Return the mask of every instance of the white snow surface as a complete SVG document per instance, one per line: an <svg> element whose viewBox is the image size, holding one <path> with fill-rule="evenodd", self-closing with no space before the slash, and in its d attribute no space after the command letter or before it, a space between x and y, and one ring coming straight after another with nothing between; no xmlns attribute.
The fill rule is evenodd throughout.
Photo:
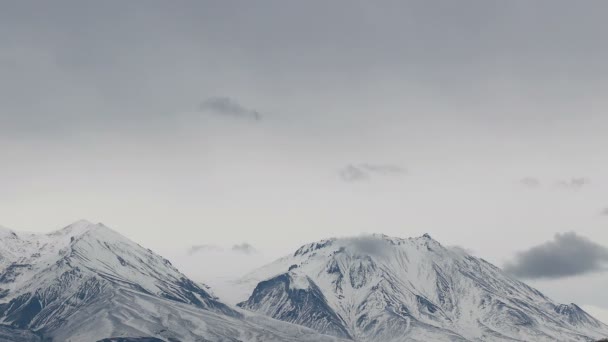
<svg viewBox="0 0 608 342"><path fill-rule="evenodd" d="M574 304L564 305L555 302L482 259L475 258L458 249L446 248L426 234L422 237L403 239L380 235L325 240L303 246L294 253L252 272L232 283L236 297L227 300L233 302L246 301L259 283L282 274L298 274L297 288L308 288L304 280L309 280L318 286L330 307L340 319L351 336L358 341L527 341L592 341L608 336L608 326L595 319ZM278 308L269 308L263 301L294 309L293 303L287 306L284 301L285 295L272 292L272 296L281 296L281 300L251 296L248 306L263 308L264 312L270 312L289 317L291 322L305 322L308 317L293 317L293 310L287 315ZM315 327L314 317L309 317L310 327Z"/></svg>
<svg viewBox="0 0 608 342"><path fill-rule="evenodd" d="M592 341L608 335L608 327L587 314L574 304L564 305L555 302L492 265L456 249L446 248L428 236L405 239L375 235L366 237L325 240L303 246L296 252L246 275L221 292L236 294L227 300L231 303L247 300L259 282L284 274L289 276L289 291L322 291L321 299L352 338L358 342L421 341ZM225 305L211 295L206 286L191 281L167 260L129 240L102 224L80 221L61 230L48 234L17 233L5 228L0 228L0 329L16 328L16 334L34 331L53 341L89 341L111 337L154 337L169 341L343 341L324 334L323 325L310 325L316 332L304 326L316 316L316 312L305 311L291 324ZM278 294L282 299L260 304L266 312L282 313L283 308L266 307L290 299L288 294ZM291 301L290 314L300 306Z"/></svg>
<svg viewBox="0 0 608 342"><path fill-rule="evenodd" d="M102 224L80 221L50 234L31 234L17 233L7 229L0 229L0 328L35 332L52 341L92 341L112 337L154 337L169 341L338 341L338 338L326 336L307 328L279 321L257 314L226 306L211 295L204 285L192 282L167 260L129 240Z"/></svg>

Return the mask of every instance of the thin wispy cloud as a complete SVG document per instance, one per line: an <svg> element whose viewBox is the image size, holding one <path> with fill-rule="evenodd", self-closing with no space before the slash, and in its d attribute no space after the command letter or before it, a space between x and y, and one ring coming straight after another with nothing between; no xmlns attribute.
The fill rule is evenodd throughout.
<svg viewBox="0 0 608 342"><path fill-rule="evenodd" d="M557 183L557 187L558 186L565 189L572 189L577 190L589 185L591 182L588 178L582 177L574 177L570 179L559 180Z"/></svg>
<svg viewBox="0 0 608 342"><path fill-rule="evenodd" d="M195 245L190 247L187 252L188 255L193 255L201 253L214 252L233 252L241 254L254 254L258 252L256 248L252 245L246 242L234 245L229 249L217 245L211 244L207 244Z"/></svg>
<svg viewBox="0 0 608 342"><path fill-rule="evenodd" d="M353 165L349 165L339 170L339 175L341 179L347 182L357 182L370 180L371 178L370 174L364 170Z"/></svg>
<svg viewBox="0 0 608 342"><path fill-rule="evenodd" d="M262 119L262 115L257 110L245 107L236 100L229 97L210 97L201 103L200 107L201 111L212 113L214 114L246 119L258 121Z"/></svg>
<svg viewBox="0 0 608 342"><path fill-rule="evenodd" d="M251 244L247 243L243 243L241 244L237 244L232 247L232 251L241 253L246 254L252 254L257 253L257 251Z"/></svg>
<svg viewBox="0 0 608 342"><path fill-rule="evenodd" d="M591 180L586 177L576 177L566 178L554 180L548 180L544 181L539 178L535 177L528 176L523 178L519 180L519 184L525 187L532 189L537 189L542 187L543 183L552 184L558 188L568 190L578 190L588 186L591 184Z"/></svg>
<svg viewBox="0 0 608 342"><path fill-rule="evenodd" d="M608 263L608 248L607 248L573 232L561 234L556 234L554 239L533 247L528 250L518 253L513 262L506 264L504 270L518 277L529 279L548 278L558 278L574 276L603 271L607 269Z"/></svg>
<svg viewBox="0 0 608 342"><path fill-rule="evenodd" d="M525 177L520 180L520 184L528 188L533 189L539 188L541 186L541 182L538 178L532 177Z"/></svg>
<svg viewBox="0 0 608 342"><path fill-rule="evenodd" d="M202 244L204 245L199 245L191 246L188 250L187 255L192 255L201 252L217 251L221 251L221 247L220 247L216 245L206 244Z"/></svg>
<svg viewBox="0 0 608 342"><path fill-rule="evenodd" d="M348 182L354 182L367 181L377 176L381 176L402 175L406 174L407 170L399 165L391 164L381 164L361 163L359 164L350 164L346 166L339 171L339 175L342 180Z"/></svg>

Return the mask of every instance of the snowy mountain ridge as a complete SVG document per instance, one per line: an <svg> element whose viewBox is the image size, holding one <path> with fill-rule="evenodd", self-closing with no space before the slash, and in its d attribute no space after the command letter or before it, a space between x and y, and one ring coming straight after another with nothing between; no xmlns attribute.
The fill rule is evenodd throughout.
<svg viewBox="0 0 608 342"><path fill-rule="evenodd" d="M592 341L608 335L608 327L595 319L573 304L558 304L482 259L475 258L458 249L444 247L429 236L404 239L378 235L350 238L329 239L304 245L293 253L244 276L236 285L243 290L241 298L230 299L229 303L240 301L240 308L227 305L212 294L207 286L192 281L163 257L133 242L102 224L80 221L50 234L17 233L9 229L0 229L0 341L86 341L125 338L143 338L156 341L290 341L294 342L353 341Z"/></svg>
<svg viewBox="0 0 608 342"><path fill-rule="evenodd" d="M152 337L164 341L334 341L335 338L327 337L308 329L229 307L210 294L204 285L192 281L173 266L169 261L129 240L102 224L81 221L49 234L22 234L7 230L0 230L0 339L8 341L91 341L117 337Z"/></svg>
<svg viewBox="0 0 608 342"><path fill-rule="evenodd" d="M574 304L567 305L555 303L538 291L517 280L486 261L471 256L456 248L446 248L426 234L422 237L403 239L376 234L370 236L355 238L329 239L301 246L293 255L282 258L247 275L236 283L246 295L238 306L279 319L306 326L327 334L362 341L478 341L591 341L608 336L608 327L586 313Z"/></svg>

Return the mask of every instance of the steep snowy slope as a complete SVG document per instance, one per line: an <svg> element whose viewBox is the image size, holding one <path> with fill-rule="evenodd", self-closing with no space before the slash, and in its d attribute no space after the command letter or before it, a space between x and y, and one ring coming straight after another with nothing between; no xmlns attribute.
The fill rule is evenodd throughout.
<svg viewBox="0 0 608 342"><path fill-rule="evenodd" d="M166 340L191 341L223 341L242 340L249 341L330 340L313 331L228 307L209 294L205 287L195 283L181 273L166 259L136 244L103 225L81 221L53 233L41 235L19 234L3 229L0 233L0 325L7 334L22 334L33 340L39 336L57 341L89 341L112 337L154 337Z"/></svg>
<svg viewBox="0 0 608 342"><path fill-rule="evenodd" d="M300 275L290 272L259 283L249 302L248 309L260 312L271 317L297 324L301 324L330 335L346 338L351 337L345 327L345 323L329 306L321 290L305 275Z"/></svg>
<svg viewBox="0 0 608 342"><path fill-rule="evenodd" d="M337 336L349 336L358 341L510 341L589 341L608 336L608 327L590 316L574 304L564 305L555 303L536 290L502 272L499 268L456 249L446 248L427 235L419 238L403 239L375 235L361 238L327 240L303 246L292 255L281 259L250 274L239 281L238 285L249 291L250 297L239 305L244 308L263 313L276 318L310 327L318 331Z"/></svg>

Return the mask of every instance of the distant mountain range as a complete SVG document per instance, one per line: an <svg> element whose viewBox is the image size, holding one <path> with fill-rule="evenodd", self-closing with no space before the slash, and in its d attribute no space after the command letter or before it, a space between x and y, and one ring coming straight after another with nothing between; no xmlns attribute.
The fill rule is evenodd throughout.
<svg viewBox="0 0 608 342"><path fill-rule="evenodd" d="M202 341L335 341L335 339L296 325L281 322L225 305L210 294L204 285L196 283L177 270L169 261L129 240L104 225L81 221L53 233L37 235L16 233L5 229L0 232L0 341L98 341L157 341Z"/></svg>
<svg viewBox="0 0 608 342"><path fill-rule="evenodd" d="M207 286L193 281L176 269L169 261L101 224L79 221L61 230L48 234L24 234L5 229L0 229L0 341L139 341L361 341L593 341L608 336L608 327L573 304L559 304L483 260L471 256L460 250L445 247L427 235L418 238L402 239L378 235L364 237L325 240L303 246L294 253L246 275L232 284L239 298L231 298L228 303L240 300L237 308L215 297Z"/></svg>

